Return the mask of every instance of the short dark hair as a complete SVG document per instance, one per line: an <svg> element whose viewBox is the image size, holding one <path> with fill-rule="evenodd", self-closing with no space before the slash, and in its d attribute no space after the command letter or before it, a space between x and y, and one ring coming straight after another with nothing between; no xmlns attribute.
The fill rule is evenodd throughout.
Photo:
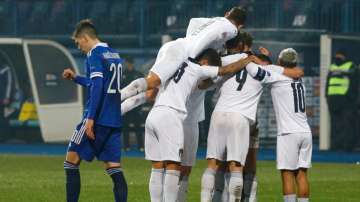
<svg viewBox="0 0 360 202"><path fill-rule="evenodd" d="M235 48L240 44L238 43L242 43L242 45L248 45L246 46L251 47L253 43L253 38L249 33L242 31L240 31L237 35L237 36L231 39L226 42L226 48L230 49Z"/></svg>
<svg viewBox="0 0 360 202"><path fill-rule="evenodd" d="M239 25L243 25L245 23L246 19L246 15L247 13L245 9L241 7L234 7L229 11L229 15L226 17L231 20L232 20Z"/></svg>
<svg viewBox="0 0 360 202"><path fill-rule="evenodd" d="M207 60L210 66L220 66L222 65L221 61L221 57L220 56L216 51L216 50L209 48L200 53L195 59L196 61L205 60L203 59Z"/></svg>
<svg viewBox="0 0 360 202"><path fill-rule="evenodd" d="M72 36L74 38L78 37L85 34L92 38L98 38L97 30L96 29L93 23L90 19L83 19L76 24L75 29Z"/></svg>

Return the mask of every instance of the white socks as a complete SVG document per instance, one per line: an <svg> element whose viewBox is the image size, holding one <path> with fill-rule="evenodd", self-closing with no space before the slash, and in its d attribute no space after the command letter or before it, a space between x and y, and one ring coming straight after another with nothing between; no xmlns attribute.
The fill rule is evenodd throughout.
<svg viewBox="0 0 360 202"><path fill-rule="evenodd" d="M296 202L296 194L292 194L288 195L285 195L283 196L284 202Z"/></svg>
<svg viewBox="0 0 360 202"><path fill-rule="evenodd" d="M127 86L121 90L121 101L122 101L139 93L143 92L147 90L147 83L145 78L140 78L133 81Z"/></svg>
<svg viewBox="0 0 360 202"><path fill-rule="evenodd" d="M150 180L149 185L149 190L150 194L151 202L162 202L163 194L163 187L164 171L165 173L164 169L155 169L153 168L151 172Z"/></svg>
<svg viewBox="0 0 360 202"><path fill-rule="evenodd" d="M163 195L164 202L176 202L178 194L179 189L179 185L180 171L176 170L167 170L166 169L165 174L163 189L164 190Z"/></svg>
<svg viewBox="0 0 360 202"><path fill-rule="evenodd" d="M177 199L178 199L177 202L186 202L187 195L188 189L189 180L189 176L182 176L181 180L180 181L180 186Z"/></svg>
<svg viewBox="0 0 360 202"><path fill-rule="evenodd" d="M245 202L256 202L257 184L257 180L255 174L251 173L248 173L244 175L244 195L243 197Z"/></svg>
<svg viewBox="0 0 360 202"><path fill-rule="evenodd" d="M241 200L242 191L243 187L243 178L242 171L232 171L231 174L229 184L229 202L236 202Z"/></svg>
<svg viewBox="0 0 360 202"><path fill-rule="evenodd" d="M146 102L146 98L145 94L147 94L144 92L139 94L138 94L127 99L121 103L121 115L123 115L129 111L135 108L140 105L144 104Z"/></svg>
<svg viewBox="0 0 360 202"><path fill-rule="evenodd" d="M215 175L216 171L212 169L208 168L207 168L204 173L202 177L201 184L201 202L211 202L214 190L215 180Z"/></svg>
<svg viewBox="0 0 360 202"><path fill-rule="evenodd" d="M309 202L309 198L298 198L298 202Z"/></svg>

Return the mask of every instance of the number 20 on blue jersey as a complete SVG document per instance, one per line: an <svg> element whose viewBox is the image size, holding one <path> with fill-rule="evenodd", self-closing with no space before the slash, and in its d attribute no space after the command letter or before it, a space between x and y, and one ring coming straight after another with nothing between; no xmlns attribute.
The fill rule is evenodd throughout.
<svg viewBox="0 0 360 202"><path fill-rule="evenodd" d="M118 64L112 63L111 64L109 69L112 74L111 78L107 91L108 94L113 94L120 93L121 91L121 85L122 71L122 67L121 63L116 63ZM113 85L115 81L116 85L116 86L114 89Z"/></svg>

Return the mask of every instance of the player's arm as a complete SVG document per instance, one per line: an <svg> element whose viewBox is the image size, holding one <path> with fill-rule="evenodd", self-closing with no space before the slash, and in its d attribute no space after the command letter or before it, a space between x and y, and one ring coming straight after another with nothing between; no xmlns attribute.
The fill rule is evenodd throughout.
<svg viewBox="0 0 360 202"><path fill-rule="evenodd" d="M90 82L90 79L87 78L83 76L76 75L76 74L72 69L68 68L63 71L63 78L74 81L76 83L80 85L85 87L89 86Z"/></svg>
<svg viewBox="0 0 360 202"><path fill-rule="evenodd" d="M242 59L238 61L225 66L219 68L218 75L221 76L227 75L234 74L239 71L245 67L251 62L255 59L254 58L253 56L249 56L249 57Z"/></svg>
<svg viewBox="0 0 360 202"><path fill-rule="evenodd" d="M249 63L246 67L246 69L250 76L252 76L254 79L259 81L263 83L272 83L278 81L284 80L287 77L284 77L281 73L274 71L270 71L257 64L253 63Z"/></svg>
<svg viewBox="0 0 360 202"><path fill-rule="evenodd" d="M121 103L121 114L123 115L137 107L147 102L154 102L157 94L158 92L158 88L155 88L142 93L138 94L127 99Z"/></svg>
<svg viewBox="0 0 360 202"><path fill-rule="evenodd" d="M103 94L103 68L101 60L102 60L100 56L99 56L95 53L93 53L89 59L90 69L90 78L91 86L89 94L90 94L89 108L88 111L86 125L86 135L91 139L95 139L95 135L93 130L95 117L99 107Z"/></svg>

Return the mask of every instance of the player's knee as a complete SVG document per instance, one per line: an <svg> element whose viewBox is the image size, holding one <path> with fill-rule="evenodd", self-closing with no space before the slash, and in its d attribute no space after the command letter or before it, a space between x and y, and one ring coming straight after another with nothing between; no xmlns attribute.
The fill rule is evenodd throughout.
<svg viewBox="0 0 360 202"><path fill-rule="evenodd" d="M191 166L181 166L181 175L184 176L189 176L191 172L192 168Z"/></svg>
<svg viewBox="0 0 360 202"><path fill-rule="evenodd" d="M152 168L155 169L163 169L164 167L164 162L160 161L152 161Z"/></svg>
<svg viewBox="0 0 360 202"><path fill-rule="evenodd" d="M171 161L167 161L166 164L166 166L165 166L167 170L179 170L180 172L181 167L180 162Z"/></svg>
<svg viewBox="0 0 360 202"><path fill-rule="evenodd" d="M66 157L66 162L68 162L72 164L77 165L79 164L81 160L80 161L80 156L75 152L67 152Z"/></svg>
<svg viewBox="0 0 360 202"><path fill-rule="evenodd" d="M105 169L116 167L117 167L121 168L121 164L118 162L104 162Z"/></svg>
<svg viewBox="0 0 360 202"><path fill-rule="evenodd" d="M228 165L229 166L229 170L232 171L242 171L243 169L243 167L240 162L232 161L230 161Z"/></svg>
<svg viewBox="0 0 360 202"><path fill-rule="evenodd" d="M220 162L215 159L208 159L208 168L210 168L216 170L218 169L220 164L218 163Z"/></svg>

